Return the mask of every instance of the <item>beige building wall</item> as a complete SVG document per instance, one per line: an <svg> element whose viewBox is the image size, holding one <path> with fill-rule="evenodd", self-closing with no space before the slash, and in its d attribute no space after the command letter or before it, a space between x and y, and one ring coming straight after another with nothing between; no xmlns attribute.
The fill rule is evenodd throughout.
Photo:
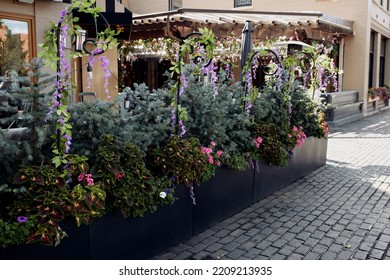
<svg viewBox="0 0 390 280"><path fill-rule="evenodd" d="M125 4L126 7L135 14L145 14L161 12L170 10L169 9L169 0L124 0L123 2L127 1L127 5Z"/></svg>
<svg viewBox="0 0 390 280"><path fill-rule="evenodd" d="M82 78L81 91L86 92L92 91L96 93L98 99L105 100L114 100L118 93L117 82L118 72L117 53L117 49L112 49L105 52L104 55L108 58L109 62L108 68L110 69L111 75L108 79L108 84L109 94L108 96L104 87L105 81L104 75L105 76L104 70L98 58L95 58L95 62L92 68L92 79L90 87L88 87L88 73L85 71L77 71L78 75L81 75ZM82 57L81 63L81 67L86 70L87 65L88 61L88 57Z"/></svg>
<svg viewBox="0 0 390 280"><path fill-rule="evenodd" d="M33 5L20 3L15 3L15 1L13 0L0 0L0 12L5 13L15 14L19 14L33 16L34 14L34 12Z"/></svg>
<svg viewBox="0 0 390 280"><path fill-rule="evenodd" d="M195 0L197 1L191 0L183 0L183 7L186 8L193 8L212 9L233 9L234 5L234 0Z"/></svg>

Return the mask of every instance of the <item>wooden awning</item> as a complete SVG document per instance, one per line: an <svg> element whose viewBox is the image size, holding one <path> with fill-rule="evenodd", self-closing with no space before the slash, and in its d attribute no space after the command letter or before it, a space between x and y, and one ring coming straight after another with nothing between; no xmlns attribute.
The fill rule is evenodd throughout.
<svg viewBox="0 0 390 280"><path fill-rule="evenodd" d="M272 29L303 28L329 33L338 34L338 36L349 36L354 34L352 21L347 20L319 12L284 12L260 11L238 10L221 10L199 9L187 9L183 8L178 10L151 14L133 16L132 39L136 37L143 37L146 35L141 36L140 32L155 32L166 29L167 25L179 27L191 27L195 28L207 26L214 29L216 28L229 30L238 29L241 31L246 21L252 21L256 30Z"/></svg>

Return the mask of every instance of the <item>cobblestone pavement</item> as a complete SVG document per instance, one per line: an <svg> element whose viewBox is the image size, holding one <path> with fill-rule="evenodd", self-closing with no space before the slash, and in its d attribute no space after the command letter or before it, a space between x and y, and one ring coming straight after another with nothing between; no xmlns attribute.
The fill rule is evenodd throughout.
<svg viewBox="0 0 390 280"><path fill-rule="evenodd" d="M214 226L202 233L154 258L159 259L307 259L335 260L358 259L390 259L390 112L388 111L335 129L329 134L327 164L276 193Z"/></svg>

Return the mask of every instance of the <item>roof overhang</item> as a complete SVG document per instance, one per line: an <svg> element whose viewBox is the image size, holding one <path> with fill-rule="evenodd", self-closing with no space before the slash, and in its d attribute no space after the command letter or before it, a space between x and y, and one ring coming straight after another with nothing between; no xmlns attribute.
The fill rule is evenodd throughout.
<svg viewBox="0 0 390 280"><path fill-rule="evenodd" d="M336 33L340 36L349 36L354 34L353 29L353 22L351 21L325 14L321 12L298 12L267 11L231 10L192 9L191 9L184 8L177 10L159 13L139 15L133 17L133 32L152 30L157 30L162 28L168 24L178 26L222 26L242 28L246 21L252 21L257 28L266 28L269 26L276 26L284 28L295 27L301 26L319 30L330 33Z"/></svg>
<svg viewBox="0 0 390 280"><path fill-rule="evenodd" d="M109 27L113 30L120 32L116 39L123 40L128 40L130 36L132 21L132 12L126 7L121 3L115 0L96 0L96 5L101 8L101 12L100 12L96 23L100 31L108 27ZM84 12L80 12L77 10L73 12L73 16L80 18L77 24L79 25L84 29L91 34L96 34L95 22L93 17L85 14ZM70 4L72 0L51 0L55 2L60 2Z"/></svg>

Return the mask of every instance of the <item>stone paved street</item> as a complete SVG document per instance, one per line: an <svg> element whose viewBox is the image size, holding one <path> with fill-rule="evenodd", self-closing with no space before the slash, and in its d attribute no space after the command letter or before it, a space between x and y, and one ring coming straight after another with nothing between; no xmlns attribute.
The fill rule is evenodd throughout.
<svg viewBox="0 0 390 280"><path fill-rule="evenodd" d="M333 260L360 259L390 259L390 112L388 111L332 130L328 142L327 164L288 186L282 190L227 219L187 241L153 259L307 259Z"/></svg>

